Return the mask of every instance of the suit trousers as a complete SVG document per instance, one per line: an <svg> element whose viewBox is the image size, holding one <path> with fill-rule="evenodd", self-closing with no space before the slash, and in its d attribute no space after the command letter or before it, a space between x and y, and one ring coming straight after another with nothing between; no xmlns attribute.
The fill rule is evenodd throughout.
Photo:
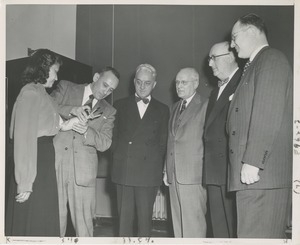
<svg viewBox="0 0 300 245"><path fill-rule="evenodd" d="M116 184L117 196L117 200L119 216L119 236L128 237L135 236L134 231L134 226L135 210L137 215L137 228L138 226L137 235L139 237L151 237L152 225L153 207L156 197L158 189L158 186L151 187L129 186L124 185Z"/></svg>
<svg viewBox="0 0 300 245"><path fill-rule="evenodd" d="M169 187L170 199L172 219L174 232L174 236L178 238L202 238L206 237L206 228L207 230L205 215L207 210L206 206L207 198L206 189L200 184L179 184L173 176L173 180Z"/></svg>
<svg viewBox="0 0 300 245"><path fill-rule="evenodd" d="M73 149L67 149L63 156L63 160L57 164L56 174L57 178L58 190L59 203L60 225L60 231L61 237L65 236L67 224L67 206L68 202L70 211L71 219L76 232L76 236L81 237L93 237L93 219L95 215L96 199L95 186L87 187L77 185L75 179L73 156Z"/></svg>
<svg viewBox="0 0 300 245"><path fill-rule="evenodd" d="M286 238L285 231L287 228L288 218L291 206L291 200L292 192L290 188L283 188L281 189L273 189L251 190L245 190L237 191L236 195L237 209L237 234L238 238Z"/></svg>
<svg viewBox="0 0 300 245"><path fill-rule="evenodd" d="M213 237L216 238L236 238L236 218L235 197L235 193L226 191L226 185L206 185L208 198L208 202L212 227Z"/></svg>

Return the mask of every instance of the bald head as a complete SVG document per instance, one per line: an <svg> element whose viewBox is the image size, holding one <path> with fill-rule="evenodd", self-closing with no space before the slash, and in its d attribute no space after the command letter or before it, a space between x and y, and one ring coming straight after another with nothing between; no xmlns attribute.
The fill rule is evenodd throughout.
<svg viewBox="0 0 300 245"><path fill-rule="evenodd" d="M189 67L185 68L184 68L179 71L176 76L176 90L179 97L183 99L187 99L195 93L197 88L199 84L199 74L196 70L196 69Z"/></svg>
<svg viewBox="0 0 300 245"><path fill-rule="evenodd" d="M223 42L213 45L209 53L209 65L212 69L214 76L218 77L221 81L229 77L234 70L238 67L238 65L235 59L234 53L230 50L230 46L229 42Z"/></svg>

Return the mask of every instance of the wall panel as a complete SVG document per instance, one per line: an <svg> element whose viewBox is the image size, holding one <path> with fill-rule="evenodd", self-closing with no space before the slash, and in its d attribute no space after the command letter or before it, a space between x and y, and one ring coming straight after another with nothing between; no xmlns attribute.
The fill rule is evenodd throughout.
<svg viewBox="0 0 300 245"><path fill-rule="evenodd" d="M291 63L293 62L293 30L294 10L293 6L217 6L199 5L195 6L173 5L94 5L85 6L79 5L77 9L77 28L76 57L82 62L91 65L95 68L113 64L118 69L121 75L121 82L118 88L114 93L114 100L127 96L132 93L134 72L137 65L147 62L153 65L158 70L158 83L153 95L170 106L177 98L173 81L179 69L188 66L193 66L199 71L201 80L198 91L204 96L209 96L211 85L216 82L207 63L207 56L212 45L217 42L229 40L231 28L237 18L247 13L254 12L262 16L265 20L269 30L269 37L270 45L283 51L287 56Z"/></svg>

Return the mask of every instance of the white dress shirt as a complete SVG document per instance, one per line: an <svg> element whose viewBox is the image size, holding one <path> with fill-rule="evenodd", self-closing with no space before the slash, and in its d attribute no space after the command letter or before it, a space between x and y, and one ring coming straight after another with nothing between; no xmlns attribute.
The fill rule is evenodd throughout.
<svg viewBox="0 0 300 245"><path fill-rule="evenodd" d="M141 100L138 102L137 103L138 108L140 117L142 119L144 115L151 100L151 95L150 95L146 97L149 101L150 102L146 104L142 101L144 100ZM135 96L138 97L140 97L136 94L135 92Z"/></svg>
<svg viewBox="0 0 300 245"><path fill-rule="evenodd" d="M89 97L92 93L92 91L90 85L90 84L89 84L85 87L84 92L82 103L83 106L89 99ZM96 98L94 98L92 104L92 106L93 108L98 101Z"/></svg>
<svg viewBox="0 0 300 245"><path fill-rule="evenodd" d="M228 78L228 82L222 85L219 89L218 96L217 97L217 101L218 99L226 87L227 85L230 81L235 73L239 68L237 67L230 75Z"/></svg>

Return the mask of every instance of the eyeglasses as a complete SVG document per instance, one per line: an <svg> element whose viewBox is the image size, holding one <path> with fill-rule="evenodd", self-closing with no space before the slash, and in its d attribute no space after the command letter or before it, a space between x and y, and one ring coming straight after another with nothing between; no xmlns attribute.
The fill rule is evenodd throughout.
<svg viewBox="0 0 300 245"><path fill-rule="evenodd" d="M215 61L217 57L225 56L226 55L231 54L229 53L224 53L226 54L214 55L208 57L208 62L212 61L211 60Z"/></svg>
<svg viewBox="0 0 300 245"><path fill-rule="evenodd" d="M183 86L186 86L188 83L196 81L196 80L187 81L183 80L182 81L176 80L175 82L178 87L181 83Z"/></svg>
<svg viewBox="0 0 300 245"><path fill-rule="evenodd" d="M148 87L150 87L151 86L153 82L151 81L143 81L139 79L135 79L135 83L139 86L145 85L143 86Z"/></svg>
<svg viewBox="0 0 300 245"><path fill-rule="evenodd" d="M248 30L250 27L250 26L247 27L243 29L239 29L241 30L234 32L236 33L232 33L231 38L232 41L235 42L238 32L239 34L240 32Z"/></svg>

